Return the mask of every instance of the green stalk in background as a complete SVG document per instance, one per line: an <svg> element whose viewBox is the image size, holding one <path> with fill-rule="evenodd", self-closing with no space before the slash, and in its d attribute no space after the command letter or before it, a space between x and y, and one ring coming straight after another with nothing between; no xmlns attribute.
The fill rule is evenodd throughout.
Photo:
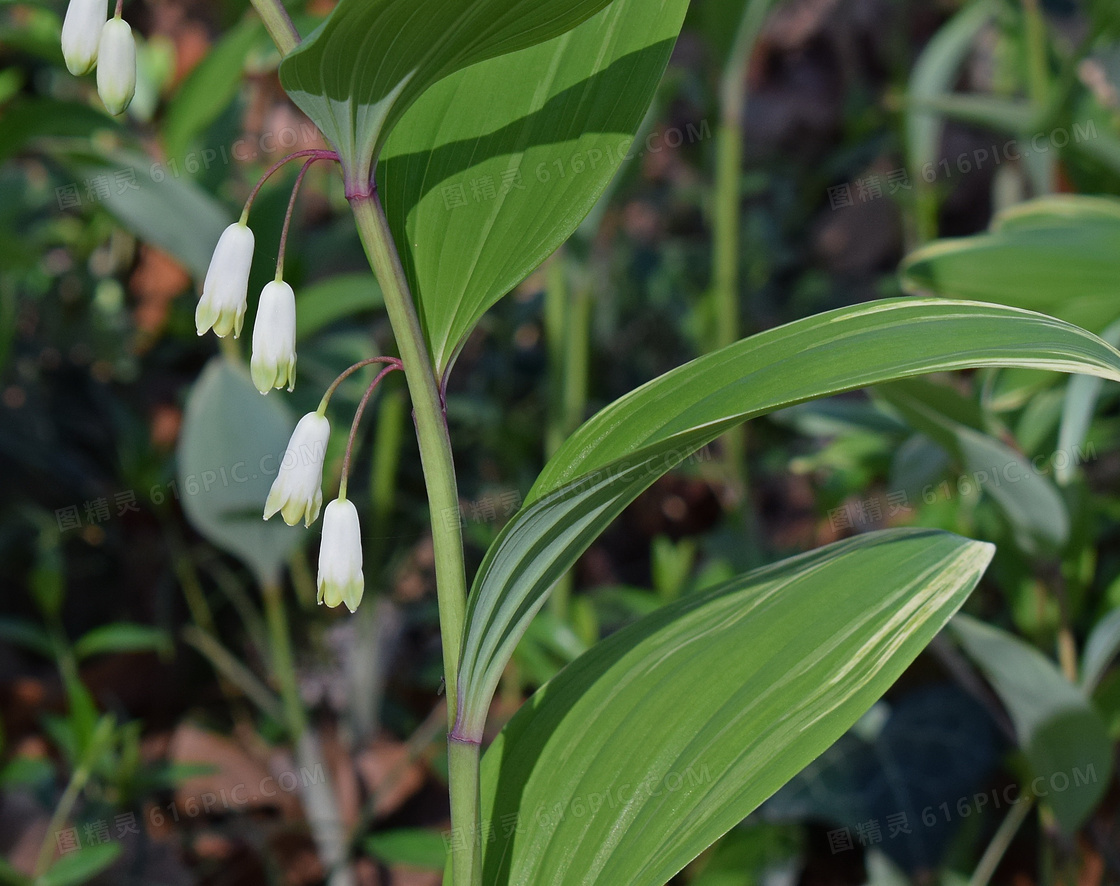
<svg viewBox="0 0 1120 886"><path fill-rule="evenodd" d="M268 630L271 666L279 681L285 725L293 744L297 762L301 767L311 768L322 763L323 755L313 730L309 730L306 712L300 696L282 587L278 579L264 581L261 588ZM345 825L341 819L331 781L328 777L320 782L305 785L301 797L308 823L321 858L328 871L328 886L355 886L354 873L349 867Z"/></svg>
<svg viewBox="0 0 1120 886"><path fill-rule="evenodd" d="M1031 102L1040 119L1050 107L1050 72L1049 67L1046 24L1038 0L1023 0L1024 31L1028 90ZM1037 196L1044 196L1053 192L1056 174L1056 152L1036 152L1030 156L1025 164Z"/></svg>
<svg viewBox="0 0 1120 886"><path fill-rule="evenodd" d="M573 289L569 284L575 269L571 267L566 253L563 249L554 256L547 269L544 322L550 369L548 424L546 429L545 452L546 460L552 456L584 419L588 400L592 294L587 274ZM549 604L551 611L561 619L566 618L573 584L573 575L569 570L555 586Z"/></svg>
<svg viewBox="0 0 1120 886"><path fill-rule="evenodd" d="M714 328L707 350L716 350L734 343L741 337L742 323L740 304L740 224L743 140L743 115L747 94L747 66L766 17L776 0L747 0L720 84L720 118L717 134L714 190L711 312ZM748 480L746 458L746 426L740 425L727 432L723 438L725 472L731 483L735 499L743 498Z"/></svg>
<svg viewBox="0 0 1120 886"><path fill-rule="evenodd" d="M270 37L276 45L282 56L286 55L298 46L301 41L299 34L280 0L250 0L253 6L261 18Z"/></svg>
<svg viewBox="0 0 1120 886"><path fill-rule="evenodd" d="M351 693L350 719L356 745L360 746L376 734L385 675L386 644L391 645L399 624L389 592L387 569L390 549L391 520L396 503L398 469L405 429L406 401L399 387L382 385L375 423L376 430L371 461L370 496L367 547L370 576L381 575L384 585L383 591L356 613L357 625L348 664Z"/></svg>
<svg viewBox="0 0 1120 886"><path fill-rule="evenodd" d="M428 493L435 562L449 722L454 723L458 704L458 669L467 593L454 463L443 404L413 298L378 196L375 192L350 196L351 206L364 249L381 286L410 391L422 465ZM452 858L453 882L458 886L481 883L479 819L479 775L480 737L453 734L449 735L449 774L453 830L463 836Z"/></svg>

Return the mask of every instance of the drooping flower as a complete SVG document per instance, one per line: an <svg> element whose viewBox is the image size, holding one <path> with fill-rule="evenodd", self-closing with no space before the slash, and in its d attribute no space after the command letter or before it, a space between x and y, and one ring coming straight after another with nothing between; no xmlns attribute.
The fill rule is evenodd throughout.
<svg viewBox="0 0 1120 886"><path fill-rule="evenodd" d="M264 287L259 300L252 341L251 374L257 389L263 394L274 388L281 388L287 385L289 391L294 389L296 362L295 344L296 338L296 313L294 293L290 285L282 281L271 281Z"/></svg>
<svg viewBox="0 0 1120 886"><path fill-rule="evenodd" d="M70 0L63 23L61 35L61 44L64 57L68 70L74 75L79 76L89 72L97 62L99 45L107 16L105 0Z"/></svg>
<svg viewBox="0 0 1120 886"><path fill-rule="evenodd" d="M212 328L218 336L223 337L233 332L235 338L240 335L246 308L248 280L251 268L255 240L252 232L244 223L238 222L227 227L223 232L214 251L203 286L203 293L196 310L196 330L200 336Z"/></svg>
<svg viewBox="0 0 1120 886"><path fill-rule="evenodd" d="M133 100L136 84L136 45L130 26L122 18L116 17L103 24L97 54L97 86L99 95L109 112L114 115L122 114Z"/></svg>
<svg viewBox="0 0 1120 886"><path fill-rule="evenodd" d="M364 593L364 578L362 570L362 558L361 535L358 513L352 502L345 499L336 499L328 504L324 514L324 521L318 571L318 602L333 608L343 602L351 612L356 611Z"/></svg>
<svg viewBox="0 0 1120 886"><path fill-rule="evenodd" d="M306 527L317 519L322 505L322 477L330 426L326 417L314 412L301 417L292 435L265 503L264 514L265 521L280 511L287 525L294 526L302 518Z"/></svg>

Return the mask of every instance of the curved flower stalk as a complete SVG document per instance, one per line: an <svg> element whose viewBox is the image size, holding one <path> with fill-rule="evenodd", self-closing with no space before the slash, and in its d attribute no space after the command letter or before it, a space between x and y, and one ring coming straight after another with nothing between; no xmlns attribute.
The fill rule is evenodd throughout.
<svg viewBox="0 0 1120 886"><path fill-rule="evenodd" d="M266 181L292 159L308 157L293 187L282 231L275 280L262 289L253 337L252 376L262 395L275 387L293 389L296 372L294 291L283 279L283 262L290 222L298 189L310 166L320 159L339 159L335 152L312 149L296 152L282 159L267 170L251 191L239 220L224 230L216 246L204 281L202 295L196 309L196 331L201 336L211 329L220 337L240 335L247 307L248 282L252 265L255 238L247 223L253 202Z"/></svg>
<svg viewBox="0 0 1120 886"><path fill-rule="evenodd" d="M83 75L93 70L98 58L98 51L104 25L106 24L106 0L70 0L65 16L61 33L61 46L66 65L71 74L78 76Z"/></svg>
<svg viewBox="0 0 1120 886"><path fill-rule="evenodd" d="M233 332L235 338L240 335L246 310L249 273L251 269L255 238L243 219L225 228L218 241L204 282L202 297L196 309L196 329L200 337L212 328L218 336L223 337Z"/></svg>
<svg viewBox="0 0 1120 886"><path fill-rule="evenodd" d="M330 433L330 425L325 415L316 412L305 415L298 423L287 446L278 474L271 488L264 507L264 519L268 520L279 511L288 525L295 526L302 518L306 528L318 518L322 502L322 479L326 448Z"/></svg>
<svg viewBox="0 0 1120 886"><path fill-rule="evenodd" d="M283 281L284 255L295 201L304 177L318 156L313 156L303 164L294 184L285 217L279 244L275 280L264 287L260 298L253 336L253 347L251 361L251 373L258 390L263 394L274 388L280 388L287 384L289 393L294 390L296 367L296 318L295 297L291 286Z"/></svg>
<svg viewBox="0 0 1120 886"><path fill-rule="evenodd" d="M282 388L286 385L289 392L294 389L296 373L296 309L294 292L289 284L278 279L266 284L260 297L252 340L251 374L255 385L262 394L267 394L269 390Z"/></svg>
<svg viewBox="0 0 1120 886"><path fill-rule="evenodd" d="M360 522L355 506L347 499L341 497L328 504L325 513L317 579L318 593L318 602L332 608L344 603L352 613L356 611L364 592Z"/></svg>
<svg viewBox="0 0 1120 886"><path fill-rule="evenodd" d="M130 26L120 17L119 10L117 15L105 23L101 30L97 56L98 63L96 80L99 95L109 112L114 115L121 115L133 100L136 84L136 45Z"/></svg>

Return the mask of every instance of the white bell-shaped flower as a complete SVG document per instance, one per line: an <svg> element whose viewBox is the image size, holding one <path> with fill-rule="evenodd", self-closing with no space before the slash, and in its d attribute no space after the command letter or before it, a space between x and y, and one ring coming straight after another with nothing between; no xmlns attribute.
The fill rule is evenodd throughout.
<svg viewBox="0 0 1120 886"><path fill-rule="evenodd" d="M255 240L252 231L245 225L239 222L227 227L223 232L214 251L204 283L202 297L196 309L196 327L198 335L204 335L211 327L218 336L223 337L233 332L235 338L240 334L246 309L248 282L252 261Z"/></svg>
<svg viewBox="0 0 1120 886"><path fill-rule="evenodd" d="M282 388L286 385L289 391L294 389L296 370L296 309L294 292L288 283L281 281L271 281L264 287L259 300L252 338L251 375L258 390L263 394L274 388Z"/></svg>
<svg viewBox="0 0 1120 886"><path fill-rule="evenodd" d="M70 0L65 16L61 33L61 46L67 68L73 74L78 76L88 73L97 62L99 46L107 16L105 0Z"/></svg>
<svg viewBox="0 0 1120 886"><path fill-rule="evenodd" d="M306 527L317 519L322 503L322 475L330 429L329 420L317 413L309 413L301 418L291 437L266 501L264 512L265 521L280 511L287 525L294 526L303 518Z"/></svg>
<svg viewBox="0 0 1120 886"><path fill-rule="evenodd" d="M122 114L133 100L136 84L136 45L130 26L122 18L116 17L103 24L97 55L97 73L96 77L98 92L108 111L114 115Z"/></svg>
<svg viewBox="0 0 1120 886"><path fill-rule="evenodd" d="M318 602L333 608L343 602L351 612L356 611L364 592L364 579L362 568L361 530L357 511L352 502L344 499L336 499L328 504L325 511L318 571Z"/></svg>

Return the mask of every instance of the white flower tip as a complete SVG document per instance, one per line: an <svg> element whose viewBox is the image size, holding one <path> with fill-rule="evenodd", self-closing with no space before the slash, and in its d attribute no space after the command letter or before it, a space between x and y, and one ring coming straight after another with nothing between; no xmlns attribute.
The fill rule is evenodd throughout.
<svg viewBox="0 0 1120 886"><path fill-rule="evenodd" d="M336 498L325 509L322 542L320 552L318 578L318 601L332 608L344 603L351 612L355 611L364 593L364 577L362 569L361 531L357 512L351 501Z"/></svg>
<svg viewBox="0 0 1120 886"><path fill-rule="evenodd" d="M87 73L96 65L103 26L106 20L106 0L71 0L66 11L61 34L61 46L68 70L77 77Z"/></svg>
<svg viewBox="0 0 1120 886"><path fill-rule="evenodd" d="M301 418L294 431L279 466L279 471L267 497L264 509L264 519L269 519L279 512L288 525L294 526L302 519L307 527L318 518L322 503L322 475L330 429L329 421L316 413L309 413Z"/></svg>
<svg viewBox="0 0 1120 886"><path fill-rule="evenodd" d="M251 229L239 222L230 225L223 231L215 248L203 285L203 293L196 310L196 331L200 336L212 329L220 338L233 333L235 338L240 336L246 309L248 280L251 268L255 239Z"/></svg>
<svg viewBox="0 0 1120 886"><path fill-rule="evenodd" d="M135 92L136 82L136 46L130 26L122 18L113 18L103 24L97 54L97 82L98 92L108 111L114 115L122 114L131 102Z"/></svg>
<svg viewBox="0 0 1120 886"><path fill-rule="evenodd" d="M296 319L295 296L291 286L284 281L274 280L265 285L261 293L253 335L253 345L251 363L251 373L257 389L263 394L274 388L288 387L289 391L294 390L296 359L295 347L296 339Z"/></svg>

